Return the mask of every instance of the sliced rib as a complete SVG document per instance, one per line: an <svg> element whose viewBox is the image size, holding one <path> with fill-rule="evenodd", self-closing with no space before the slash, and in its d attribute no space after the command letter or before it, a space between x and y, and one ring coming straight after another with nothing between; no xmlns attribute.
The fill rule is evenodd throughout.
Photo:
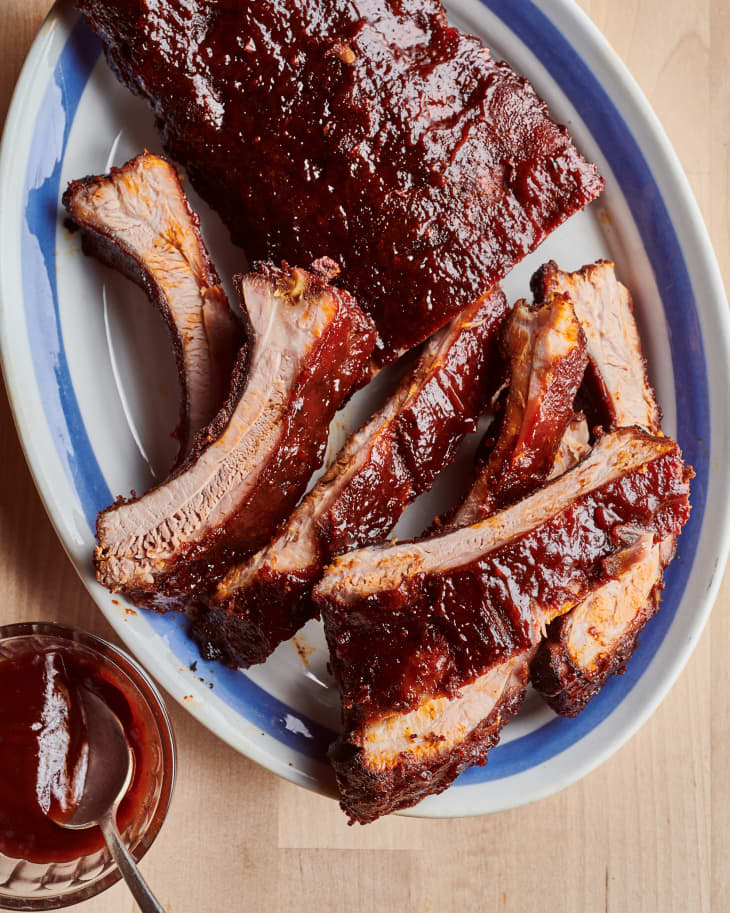
<svg viewBox="0 0 730 913"><path fill-rule="evenodd" d="M200 235L198 218L190 208L174 167L165 159L146 152L107 174L70 182L62 201L73 221L82 229L83 249L126 275L145 290L168 324L181 388L180 418L175 435L180 443L179 461L188 454L194 434L210 422L222 404L229 388L235 356L243 341L243 324L232 312Z"/></svg>
<svg viewBox="0 0 730 913"><path fill-rule="evenodd" d="M575 717L598 692L612 675L622 672L636 647L638 635L659 607L663 572L675 552L675 535L669 535L663 542L636 542L623 555L621 574L591 595L578 608L553 622L531 666L531 681L557 713ZM536 296L568 294L585 331L591 359L593 396L605 424L612 429L621 425L639 425L655 433L659 432L660 411L646 373L630 295L616 279L613 264L602 261L569 275L551 263L543 267L532 280Z"/></svg>
<svg viewBox="0 0 730 913"><path fill-rule="evenodd" d="M493 667L532 646L548 622L571 609L610 577L605 561L644 530L652 533L656 542L679 529L689 516L688 479L677 444L666 438L651 436L637 429L623 429L602 437L583 462L515 505L469 527L420 541L371 547L337 557L313 592L322 609L334 673L343 691L343 705L356 719L364 720L414 708L426 696L449 695Z"/></svg>
<svg viewBox="0 0 730 913"><path fill-rule="evenodd" d="M556 712L566 716L576 716L601 689L612 675L622 672L635 649L639 633L659 607L663 571L673 556L676 538L671 535L656 545L650 536L643 536L617 556L617 576L592 594L572 611L553 622L531 665L531 681Z"/></svg>
<svg viewBox="0 0 730 913"><path fill-rule="evenodd" d="M497 282L556 227L600 193L604 182L573 146L564 127L555 124L531 86L502 62L495 62L479 41L448 25L440 0L288 0L198 2L192 15L183 3L150 3L145 0L78 0L79 6L102 39L109 62L120 80L150 103L169 153L184 166L197 190L220 214L248 255L306 263L325 252L342 264L344 284L373 316L385 345L380 357L387 359L427 338Z"/></svg>
<svg viewBox="0 0 730 913"><path fill-rule="evenodd" d="M332 746L329 755L341 791L343 808L356 820L366 823L393 811L410 807L426 797L443 791L468 767L485 764L490 750L497 744L504 725L522 706L536 649L532 648L494 667L471 683L460 688L455 697L426 697L415 710L399 713L349 728ZM563 438L551 476L562 475L589 452L587 421L579 415L571 423Z"/></svg>
<svg viewBox="0 0 730 913"><path fill-rule="evenodd" d="M652 539L663 532L669 515L677 528L687 518L687 484L675 444L628 429L602 439L588 459L520 503L472 527L427 541L360 553L338 559L321 584L323 611L335 674L343 691L344 734L330 750L346 813L364 824L383 814L409 806L447 787L464 768L484 762L506 719L520 708L527 680L529 664L546 618L566 610L619 571L615 558L624 537L633 541L642 529ZM628 494L635 510L647 498L634 487L639 478L658 469L653 517L648 509L632 521L625 513ZM475 530L480 531L484 551L480 559L448 547L460 537L468 536L472 547ZM383 570L389 590L374 588L372 561L382 566L384 557L396 559L403 572L394 577L390 559ZM587 506L600 490L616 499L615 503ZM597 536L604 541L596 553Z"/></svg>
<svg viewBox="0 0 730 913"><path fill-rule="evenodd" d="M340 739L332 746L329 756L337 777L342 806L352 820L364 824L397 810L411 807L427 796L442 792L468 767L485 763L488 752L497 743L505 721L516 713L522 704L528 679L530 650L501 664L461 689L458 698L438 697L427 699L415 710L386 717L353 730L348 739Z"/></svg>
<svg viewBox="0 0 730 913"><path fill-rule="evenodd" d="M560 294L568 296L585 333L590 361L590 376L593 395L599 404L605 430L638 425L653 433L660 429L661 414L648 378L630 292L616 279L614 263L600 260L573 273L561 271L553 260L535 273L531 283L536 302Z"/></svg>
<svg viewBox="0 0 730 913"><path fill-rule="evenodd" d="M464 501L449 519L450 526L454 528L474 523L538 487L550 473L563 437L574 417L573 402L583 377L587 362L585 339L570 301L559 294L541 308L532 308L524 302L518 303L505 328L504 347L509 363L509 389L497 440Z"/></svg>
<svg viewBox="0 0 730 913"><path fill-rule="evenodd" d="M162 608L182 608L190 597L210 590L233 560L239 560L267 541L301 495L313 470L321 463L331 419L362 375L375 342L375 328L349 295L326 284L332 261L316 263L313 272L266 264L237 280L251 326L248 373L242 356L235 369L232 390L224 407L196 441L196 447L186 464L169 479L140 498L117 502L98 516L96 566L99 581L113 591L123 591L139 603Z"/></svg>
<svg viewBox="0 0 730 913"><path fill-rule="evenodd" d="M409 503L431 486L440 470L451 462L464 435L473 430L487 398L487 384L497 330L508 308L505 297L499 287L453 320L429 341L417 364L379 411L347 441L332 466L295 510L274 540L247 562L231 569L220 583L208 609L202 612L193 629L206 657L221 659L231 665L245 666L264 661L278 644L292 636L306 621L319 613L310 596L324 566L336 554L375 542L387 535Z"/></svg>

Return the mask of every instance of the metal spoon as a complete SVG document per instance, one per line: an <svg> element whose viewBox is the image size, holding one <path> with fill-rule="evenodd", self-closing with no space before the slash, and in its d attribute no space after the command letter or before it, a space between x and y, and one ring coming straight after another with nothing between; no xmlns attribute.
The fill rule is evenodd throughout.
<svg viewBox="0 0 730 913"><path fill-rule="evenodd" d="M52 818L60 826L72 829L84 829L99 825L112 857L143 913L166 913L153 895L120 837L116 822L117 810L132 781L134 760L122 726L118 718L104 702L88 689L79 686L78 693L83 705L88 746L88 765L82 795L72 815L66 819Z"/></svg>

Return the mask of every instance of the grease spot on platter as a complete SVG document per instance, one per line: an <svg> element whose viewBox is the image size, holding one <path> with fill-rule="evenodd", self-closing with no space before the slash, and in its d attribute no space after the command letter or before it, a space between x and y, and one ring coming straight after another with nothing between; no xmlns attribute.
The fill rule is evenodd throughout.
<svg viewBox="0 0 730 913"><path fill-rule="evenodd" d="M298 634L291 639L291 643L305 667L309 667L310 659L311 655L315 652L316 648L314 645L310 644L302 634Z"/></svg>

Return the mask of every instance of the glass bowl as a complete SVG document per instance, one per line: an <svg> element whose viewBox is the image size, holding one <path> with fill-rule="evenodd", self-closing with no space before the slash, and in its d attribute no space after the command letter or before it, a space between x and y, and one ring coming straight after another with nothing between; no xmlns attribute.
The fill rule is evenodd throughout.
<svg viewBox="0 0 730 913"><path fill-rule="evenodd" d="M130 656L100 638L69 626L45 623L24 623L0 627L0 661L27 652L70 647L93 658L133 705L150 736L145 755L150 761L145 800L138 803L134 814L124 829L123 837L136 861L141 860L159 832L168 810L175 781L176 751L172 728L160 693L144 671ZM27 911L56 909L79 903L105 890L121 878L105 846L92 854L81 856L70 862L39 863L7 856L0 852L0 908Z"/></svg>

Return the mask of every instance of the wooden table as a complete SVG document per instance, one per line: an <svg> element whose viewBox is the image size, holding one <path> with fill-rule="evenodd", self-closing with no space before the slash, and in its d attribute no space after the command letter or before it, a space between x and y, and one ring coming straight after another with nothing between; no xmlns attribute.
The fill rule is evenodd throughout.
<svg viewBox="0 0 730 913"><path fill-rule="evenodd" d="M647 725L618 753L593 774L558 795L528 807L489 817L438 822L393 817L365 828L348 828L336 804L276 778L219 742L174 703L169 704L179 744L179 779L169 819L141 867L167 908L178 913L263 913L337 913L508 911L523 913L615 913L730 910L730 661L729 576L709 626L681 678ZM730 278L730 7L727 0L580 0L635 75L666 128L687 173L712 234L726 281ZM2 584L0 623L46 619L62 620L117 639L77 579L51 527L28 473L3 391L0 395L0 580ZM49 0L0 0L0 119L4 116L24 56L49 6ZM82 906L89 913L122 913L136 909L122 884Z"/></svg>

